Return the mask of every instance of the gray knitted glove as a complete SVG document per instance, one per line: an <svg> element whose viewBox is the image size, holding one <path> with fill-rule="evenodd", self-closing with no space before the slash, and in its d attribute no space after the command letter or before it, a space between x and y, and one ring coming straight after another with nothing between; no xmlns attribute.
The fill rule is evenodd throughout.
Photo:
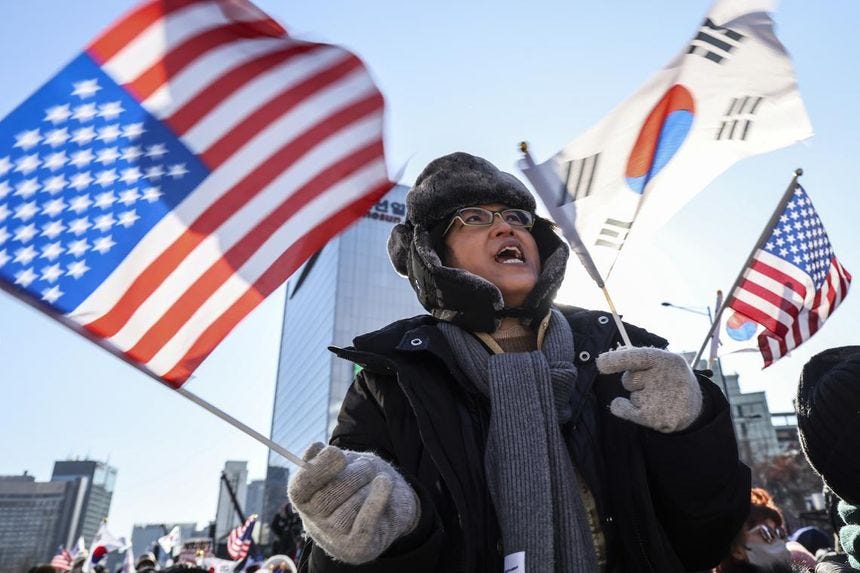
<svg viewBox="0 0 860 573"><path fill-rule="evenodd" d="M309 464L309 468L299 468L288 484L289 497L302 519L306 531L321 548L334 558L349 564L358 565L374 560L398 538L410 532L418 523L420 512L418 499L413 489L393 466L372 453L343 450L317 442L309 446L303 457Z"/></svg>
<svg viewBox="0 0 860 573"><path fill-rule="evenodd" d="M615 398L610 405L611 412L616 416L664 433L679 431L687 428L697 419L702 407L701 389L694 374L681 355L655 348L623 348L601 354L596 361L600 373L609 374L625 371L621 380L624 388L631 392L630 398Z"/></svg>

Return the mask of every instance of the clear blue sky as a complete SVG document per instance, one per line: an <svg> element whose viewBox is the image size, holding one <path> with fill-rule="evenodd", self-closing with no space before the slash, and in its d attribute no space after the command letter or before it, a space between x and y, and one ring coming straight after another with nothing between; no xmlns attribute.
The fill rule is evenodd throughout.
<svg viewBox="0 0 860 573"><path fill-rule="evenodd" d="M632 2L514 2L270 1L259 2L295 35L342 44L356 51L371 68L387 100L386 144L391 172L408 161L403 181L409 184L428 160L455 150L470 151L513 171L520 139L530 140L534 153L542 160L594 124L676 54L693 33L711 3L707 0ZM263 478L267 454L262 446L11 297L0 292L0 381L3 391L1 474L29 472L47 480L53 460L77 455L109 460L119 471L110 524L117 534L129 534L133 522L200 521L214 518L220 468L227 459L249 460L250 476ZM660 307L662 299L689 306L712 305L715 289L729 287L796 167L805 168L803 181L824 222L838 256L849 270L860 274L857 219L860 208L856 184L860 133L860 67L851 48L860 9L855 0L820 3L784 0L775 14L778 34L793 56L799 82L816 135L804 144L740 162L719 178L668 224L653 243L626 254L610 287L625 318L670 338L676 351L697 348L708 326L704 317ZM0 116L6 115L134 2L124 0L33 0L4 4L0 39L7 55L0 64ZM188 387L264 433L269 429L282 307L280 290L248 317L202 366ZM766 390L772 411L790 410L799 370L810 355L828 347L856 342L860 295L852 293L820 333L789 357L761 373L747 359L725 359L726 369L739 371L744 390ZM585 306L603 306L594 287L574 272L563 289L562 300Z"/></svg>

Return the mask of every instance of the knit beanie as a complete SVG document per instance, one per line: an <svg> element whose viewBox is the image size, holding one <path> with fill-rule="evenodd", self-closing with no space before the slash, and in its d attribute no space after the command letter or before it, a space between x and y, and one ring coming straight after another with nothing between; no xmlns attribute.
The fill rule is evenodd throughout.
<svg viewBox="0 0 860 573"><path fill-rule="evenodd" d="M796 404L798 420L798 430L801 446L809 462L825 483L840 498L853 505L860 505L860 419L860 346L847 346L826 350L813 357L804 367L801 374Z"/></svg>
<svg viewBox="0 0 860 573"><path fill-rule="evenodd" d="M389 256L396 271L409 279L423 307L434 316L473 331L493 332L505 316L517 316L527 327L537 323L545 317L564 276L569 250L550 222L537 216L531 232L537 244L541 260L541 272L535 286L519 308L506 308L500 291L494 284L462 269L445 266L439 252L443 249L442 232L458 209L469 206L497 203L534 213L536 206L533 196L517 178L500 170L484 159L460 151L438 158L426 166L407 195L407 221L394 227L388 241Z"/></svg>

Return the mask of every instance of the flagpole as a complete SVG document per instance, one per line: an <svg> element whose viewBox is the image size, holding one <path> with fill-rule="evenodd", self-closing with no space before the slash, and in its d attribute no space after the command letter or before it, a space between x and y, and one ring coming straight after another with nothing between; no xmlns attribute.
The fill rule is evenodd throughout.
<svg viewBox="0 0 860 573"><path fill-rule="evenodd" d="M304 460L260 433L193 393L181 387L175 389L176 392L253 438L265 445L269 448L298 466L304 468L309 466ZM164 382L153 374L149 373L150 376L164 384Z"/></svg>
<svg viewBox="0 0 860 573"><path fill-rule="evenodd" d="M573 237L565 236L572 249L577 255L588 273L601 290L607 302L617 328L626 346L634 347L615 307L605 283L585 245L571 224L569 230ZM552 186L543 178L543 174L537 166L529 151L527 142L523 141L518 145L526 162L533 171L540 176L544 189L548 189ZM532 185L538 186L533 179Z"/></svg>
<svg viewBox="0 0 860 573"><path fill-rule="evenodd" d="M719 337L718 332L715 328L712 333L710 351L709 350L708 368L713 370L713 366L717 358L719 343ZM723 291L719 289L716 292L716 299L714 308L717 309L721 308L723 303ZM713 318L711 315L709 307L709 318L713 324Z"/></svg>
<svg viewBox="0 0 860 573"><path fill-rule="evenodd" d="M725 308L732 302L735 291L743 279L744 273L754 259L756 253L762 246L772 230L780 215L791 198L796 187L798 178L803 175L803 168L797 168L787 188L753 248L748 256L732 286L728 293L728 297L724 300L722 305L716 310L714 320L697 354L691 363L691 367L695 367L704 351L709 341L712 337L721 320L721 316Z"/></svg>

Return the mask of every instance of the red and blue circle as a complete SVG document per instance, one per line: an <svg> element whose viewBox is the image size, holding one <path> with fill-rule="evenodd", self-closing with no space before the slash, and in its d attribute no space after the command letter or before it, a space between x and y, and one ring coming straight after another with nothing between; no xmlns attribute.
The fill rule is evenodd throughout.
<svg viewBox="0 0 860 573"><path fill-rule="evenodd" d="M734 310L732 314L727 320L725 326L726 332L731 339L742 342L750 340L755 335L757 328L757 324L746 316Z"/></svg>
<svg viewBox="0 0 860 573"><path fill-rule="evenodd" d="M649 181L661 171L678 151L685 140L691 128L695 113L693 97L689 90L682 85L676 83L667 91L650 112L643 124L630 154L625 172L626 182L634 192L642 194Z"/></svg>
<svg viewBox="0 0 860 573"><path fill-rule="evenodd" d="M103 545L97 545L93 550L91 559L92 563L97 563L101 561L106 555L110 551Z"/></svg>

